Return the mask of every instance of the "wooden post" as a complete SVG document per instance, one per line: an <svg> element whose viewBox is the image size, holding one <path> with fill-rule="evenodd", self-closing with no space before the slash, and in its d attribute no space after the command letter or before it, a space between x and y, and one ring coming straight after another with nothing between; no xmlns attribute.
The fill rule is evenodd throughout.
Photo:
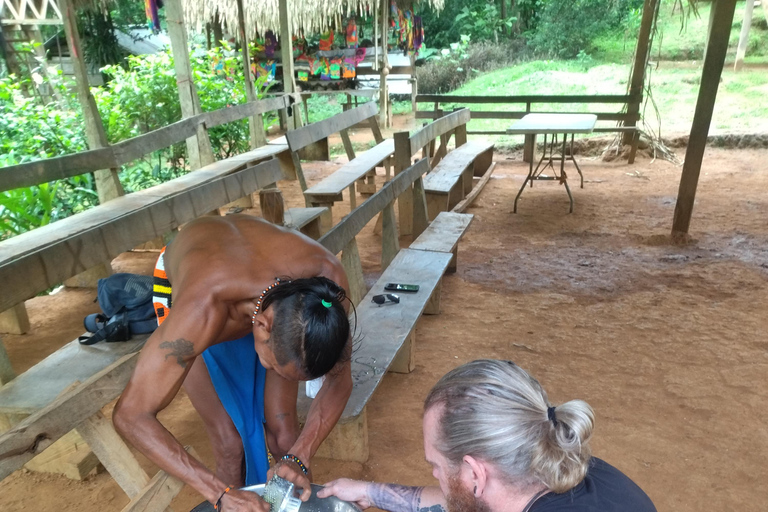
<svg viewBox="0 0 768 512"><path fill-rule="evenodd" d="M396 256L400 249L397 224L395 217L394 206L394 201L385 207L382 211L383 224L382 233L382 243L381 266L382 270L385 270Z"/></svg>
<svg viewBox="0 0 768 512"><path fill-rule="evenodd" d="M706 55L715 19L715 15L716 11L715 6L718 0L711 0L710 5L710 16L708 22L707 34L705 47L703 56L702 57L702 62L706 61Z"/></svg>
<svg viewBox="0 0 768 512"><path fill-rule="evenodd" d="M79 33L77 29L76 14L74 7L70 0L60 0L59 4L74 71L78 96L82 110L88 147L92 150L108 146L106 134L102 121L93 96L90 91L87 71L81 46ZM124 191L118 179L118 168L96 171L94 175L100 204L123 195Z"/></svg>
<svg viewBox="0 0 768 512"><path fill-rule="evenodd" d="M729 41L736 0L717 0L712 8L716 11L704 62L701 83L684 162L674 215L672 231L673 240L680 241L687 240L701 166L707 138Z"/></svg>
<svg viewBox="0 0 768 512"><path fill-rule="evenodd" d="M283 76L284 93L289 94L294 93L296 89L295 82L292 43L292 28L290 24L289 7L289 0L279 0L280 36L281 55ZM301 119L300 113L294 112L291 116L286 112L287 129L293 129L296 127L300 127Z"/></svg>
<svg viewBox="0 0 768 512"><path fill-rule="evenodd" d="M0 333L17 334L26 334L30 329L30 324L28 315L24 303L22 302L7 310L0 313Z"/></svg>
<svg viewBox="0 0 768 512"><path fill-rule="evenodd" d="M754 7L754 0L747 0L746 2L742 26L735 60L734 71L739 71L743 68L743 63L747 47L752 18Z"/></svg>
<svg viewBox="0 0 768 512"><path fill-rule="evenodd" d="M182 113L182 118L187 118L202 113L199 100L192 77L186 28L184 24L181 0L165 0L167 26L171 44ZM187 154L190 161L190 168L194 170L214 162L214 158L207 132L202 124L197 127L197 135L186 140Z"/></svg>
<svg viewBox="0 0 768 512"><path fill-rule="evenodd" d="M354 237L342 251L341 262L347 276L349 285L350 301L356 306L359 304L368 292L363 275L363 271L356 239Z"/></svg>
<svg viewBox="0 0 768 512"><path fill-rule="evenodd" d="M381 0L381 26L382 32L381 36L382 52L382 63L380 71L380 100L379 123L381 128L387 128L388 112L388 94L386 82L386 78L389 74L388 57L388 32L387 30L389 17L388 12L389 2L386 0Z"/></svg>
<svg viewBox="0 0 768 512"><path fill-rule="evenodd" d="M408 132L398 132L394 134L395 147L394 158L395 176L410 167L411 151L411 147ZM413 195L410 187L400 195L398 199L398 204L400 231L400 235L411 235L413 232Z"/></svg>
<svg viewBox="0 0 768 512"><path fill-rule="evenodd" d="M3 343L2 338L0 338L0 386L4 385L14 379L16 375L13 369Z"/></svg>
<svg viewBox="0 0 768 512"><path fill-rule="evenodd" d="M253 102L257 100L257 95L255 91L251 71L249 49L245 29L245 22L243 0L237 0L238 29L241 47L241 51L244 70L244 78L246 94L246 98L248 102ZM249 124L250 144L251 150L262 146L267 143L266 136L264 132L262 114L249 117Z"/></svg>
<svg viewBox="0 0 768 512"><path fill-rule="evenodd" d="M262 217L266 220L277 225L284 225L284 215L285 211L284 204L284 199L281 191L277 188L266 188L259 191L259 195Z"/></svg>
<svg viewBox="0 0 768 512"><path fill-rule="evenodd" d="M627 114L631 116L636 116L640 110L640 104L639 99L643 91L645 74L649 51L649 45L652 29L658 6L659 0L645 0L643 10L640 28L637 41L634 62L630 80L628 93L637 99L630 100L627 106ZM622 144L631 144L633 141L633 131L623 133L622 140ZM634 117L624 123L625 126L630 127L636 126L636 121Z"/></svg>

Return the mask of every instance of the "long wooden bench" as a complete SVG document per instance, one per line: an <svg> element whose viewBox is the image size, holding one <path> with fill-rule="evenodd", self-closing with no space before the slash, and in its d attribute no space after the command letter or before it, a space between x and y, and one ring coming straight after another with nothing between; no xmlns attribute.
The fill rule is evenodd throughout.
<svg viewBox="0 0 768 512"><path fill-rule="evenodd" d="M375 102L368 102L359 107L343 112L325 120L288 132L285 137L292 154L293 162L308 205L317 206L325 206L331 209L336 201L341 201L344 190L349 190L350 201L352 210L356 207L356 191L369 195L375 192L374 176L376 167L384 166L389 178L389 167L388 162L394 151L394 143L390 140L384 141L376 120L377 110ZM302 150L320 141L325 140L335 133L340 134L349 162L343 165L331 175L312 187L307 188L300 162L300 154ZM348 134L349 129L361 123L370 126L377 146L357 156Z"/></svg>
<svg viewBox="0 0 768 512"><path fill-rule="evenodd" d="M355 293L357 327L356 336L362 341L355 351L352 366L354 389L340 421L318 451L318 456L344 460L366 461L368 454L366 406L387 371L407 373L415 369L415 329L421 314L439 314L442 277L455 261L456 244L471 221L472 215L446 214L447 218L441 218L436 226L427 228L410 248L400 250L389 262L381 276L370 290L364 289ZM421 204L421 212L425 209L423 192L419 186L411 188L413 183L418 183L428 164L424 158L417 164L404 170L319 240L332 251L354 243L354 234L376 216L384 204L391 205L395 198L411 195L415 205ZM400 304L379 306L372 302L372 296L384 293L384 285L389 282L401 282L420 285L416 294L400 294ZM349 268L349 258L345 267L353 290L356 281L362 279L362 269ZM299 415L305 415L312 402L300 392L299 401ZM395 227L393 212L384 215L384 236ZM348 250L356 254L356 245L352 245ZM359 267L359 256L354 261ZM382 245L387 248L386 238Z"/></svg>
<svg viewBox="0 0 768 512"><path fill-rule="evenodd" d="M492 163L494 143L478 142L466 142L447 154L437 165L424 180L424 185L430 219L434 219L440 212L449 210L461 201L473 189L473 177L483 175L488 169Z"/></svg>

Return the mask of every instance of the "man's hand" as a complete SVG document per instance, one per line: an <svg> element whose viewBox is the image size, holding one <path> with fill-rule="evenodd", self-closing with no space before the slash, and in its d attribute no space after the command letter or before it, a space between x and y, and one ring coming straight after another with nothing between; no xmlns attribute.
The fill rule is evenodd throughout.
<svg viewBox="0 0 768 512"><path fill-rule="evenodd" d="M301 488L302 492L300 499L305 502L311 497L311 484L310 477L304 474L300 467L295 462L287 460L281 460L276 463L274 467L270 469L267 475L267 483L275 473L280 477L293 483L296 489Z"/></svg>
<svg viewBox="0 0 768 512"><path fill-rule="evenodd" d="M261 499L259 495L253 492L233 489L224 495L221 499L220 509L224 512L270 512L270 505Z"/></svg>
<svg viewBox="0 0 768 512"><path fill-rule="evenodd" d="M323 498L334 496L344 501L352 502L358 506L362 511L372 506L368 493L368 482L354 480L342 478L328 483L325 487L318 492L318 497Z"/></svg>

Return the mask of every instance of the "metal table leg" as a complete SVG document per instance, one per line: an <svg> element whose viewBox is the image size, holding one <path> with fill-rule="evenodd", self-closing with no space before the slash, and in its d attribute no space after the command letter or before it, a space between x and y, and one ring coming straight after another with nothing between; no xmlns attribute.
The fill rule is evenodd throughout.
<svg viewBox="0 0 768 512"><path fill-rule="evenodd" d="M565 133L563 138L563 142L561 160L561 174L560 178L565 186L569 199L570 206L569 213L573 213L573 198L569 187L567 181L567 176L564 171L565 155L568 140L567 133Z"/></svg>
<svg viewBox="0 0 768 512"><path fill-rule="evenodd" d="M580 188L584 189L584 178L581 170L576 160L573 151L574 135L573 133L571 137L570 150L570 158L574 164L580 176Z"/></svg>
<svg viewBox="0 0 768 512"><path fill-rule="evenodd" d="M513 213L517 213L517 204L520 197L527 184L530 180L531 186L533 185L534 164L534 160L533 155L529 163L529 172L522 185L516 197L514 202ZM545 142L545 149L544 154L546 151L546 139ZM542 155L542 160L544 158ZM538 164L537 167L538 170Z"/></svg>

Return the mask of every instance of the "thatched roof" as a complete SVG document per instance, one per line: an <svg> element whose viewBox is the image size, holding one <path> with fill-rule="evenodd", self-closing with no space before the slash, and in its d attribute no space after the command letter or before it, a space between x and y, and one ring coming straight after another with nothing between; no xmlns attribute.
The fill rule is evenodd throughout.
<svg viewBox="0 0 768 512"><path fill-rule="evenodd" d="M380 0L289 0L289 12L292 16L292 29L294 33L313 34L321 32L333 23L334 19L355 13L359 15L373 15L374 10L380 10ZM221 20L224 30L232 34L237 34L237 0L183 0L185 17L185 21L189 27L199 31L218 14ZM279 35L280 28L278 0L244 0L246 31L247 38L254 38L257 31L262 33L270 29ZM439 10L443 8L444 0L420 0L427 5ZM400 5L402 0L397 0Z"/></svg>

